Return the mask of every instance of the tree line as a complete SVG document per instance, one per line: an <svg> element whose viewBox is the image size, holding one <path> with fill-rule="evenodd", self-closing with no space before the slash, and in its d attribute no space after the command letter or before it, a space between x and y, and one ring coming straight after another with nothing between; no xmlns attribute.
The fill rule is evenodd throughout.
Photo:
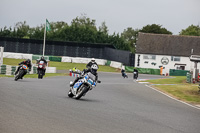
<svg viewBox="0 0 200 133"><path fill-rule="evenodd" d="M171 34L172 36L172 32L168 31L167 29L162 27L162 25L153 24L144 26L142 29L134 29L130 27L126 29L120 34L115 32L111 35L108 34L108 27L107 27L105 22L102 22L101 26L97 27L96 25L96 21L93 19L91 19L86 16L82 15L83 16L77 17L71 21L71 24L67 24L67 23L62 21L60 22L52 22L50 23L51 29L52 30L47 32L46 40L53 41L72 41L76 42L95 43L102 43L113 44L116 49L131 51L133 54L135 51L135 45L137 38L138 31L139 32L149 33L162 34ZM40 26L34 27L30 27L25 21L23 22L19 22L15 24L14 28L9 27L8 29L6 26L0 29L0 37L22 38L31 39L37 39L42 40L44 37L44 32L45 24L41 24ZM185 35L200 36L200 28L199 26L192 25L187 28L182 30L179 35Z"/></svg>

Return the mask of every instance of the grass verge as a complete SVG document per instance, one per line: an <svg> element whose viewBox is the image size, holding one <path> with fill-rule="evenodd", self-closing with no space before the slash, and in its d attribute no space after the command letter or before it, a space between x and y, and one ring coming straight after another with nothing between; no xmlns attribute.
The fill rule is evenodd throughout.
<svg viewBox="0 0 200 133"><path fill-rule="evenodd" d="M64 73L46 73L44 77L44 78L47 77L60 76L67 76L70 74ZM38 78L38 74L27 74L23 77L26 78ZM0 77L13 77L14 79L14 75L6 75L0 74Z"/></svg>
<svg viewBox="0 0 200 133"><path fill-rule="evenodd" d="M200 95L198 87L198 84L196 84L186 83L186 76L175 76L174 78L166 79L164 79L148 80L145 82L149 82L151 84L164 84L162 85L153 85L153 87L165 93L166 93L171 96L182 101L184 101L191 104L200 104ZM174 85L163 85L165 84L176 84Z"/></svg>
<svg viewBox="0 0 200 133"><path fill-rule="evenodd" d="M86 64L76 63L60 62L50 61L49 63L49 67L56 67L57 70L68 70L73 68L74 67L75 67L80 70L86 69ZM9 65L18 66L19 63L25 60L23 59L18 59L4 58L3 61L4 64ZM99 65L99 70L97 71L108 72L120 72L120 70L112 67L108 66ZM35 59L34 61L33 59L33 63L36 63Z"/></svg>
<svg viewBox="0 0 200 133"><path fill-rule="evenodd" d="M86 64L76 63L61 62L58 62L50 61L49 66L52 67L56 67L58 71L59 70L68 70L73 68L74 67L75 67L80 70L86 69ZM113 68L109 66L107 66L99 65L99 70L97 71L108 72L120 72L120 70L115 68Z"/></svg>

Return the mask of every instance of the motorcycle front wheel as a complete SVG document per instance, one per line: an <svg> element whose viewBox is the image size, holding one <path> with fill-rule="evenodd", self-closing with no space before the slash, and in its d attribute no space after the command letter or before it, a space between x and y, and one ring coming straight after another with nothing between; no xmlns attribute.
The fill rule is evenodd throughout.
<svg viewBox="0 0 200 133"><path fill-rule="evenodd" d="M68 97L70 97L70 98L74 96L71 90L71 88L68 93Z"/></svg>
<svg viewBox="0 0 200 133"><path fill-rule="evenodd" d="M42 79L43 78L43 74L42 70L39 70L38 73L38 79Z"/></svg>
<svg viewBox="0 0 200 133"><path fill-rule="evenodd" d="M16 81L21 78L24 72L25 71L19 70L18 74L15 76L15 81Z"/></svg>
<svg viewBox="0 0 200 133"><path fill-rule="evenodd" d="M77 100L81 98L85 93L87 93L88 89L89 88L83 85L77 90L76 96L75 94L75 99L77 99Z"/></svg>

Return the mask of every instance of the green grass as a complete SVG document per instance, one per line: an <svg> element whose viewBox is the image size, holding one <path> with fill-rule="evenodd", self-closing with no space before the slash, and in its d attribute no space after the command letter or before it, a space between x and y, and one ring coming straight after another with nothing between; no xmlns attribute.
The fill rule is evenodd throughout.
<svg viewBox="0 0 200 133"><path fill-rule="evenodd" d="M48 77L57 76L67 76L70 74L62 73L46 73L44 77L44 78ZM27 74L23 77L26 78L38 78L38 74ZM13 77L14 79L14 75L6 75L0 74L0 77Z"/></svg>
<svg viewBox="0 0 200 133"><path fill-rule="evenodd" d="M74 67L75 67L80 70L83 71L81 70L86 69L86 64L76 63L61 62L58 62L50 61L49 66L52 67L56 67L58 71L59 70L68 70L73 68ZM110 72L119 72L119 71L118 69L107 66L105 66L99 65L99 70L97 71Z"/></svg>
<svg viewBox="0 0 200 133"><path fill-rule="evenodd" d="M153 84L183 84L181 83L185 82L186 78L186 76L174 76L171 78L163 79L149 80L148 80L144 82L149 82Z"/></svg>
<svg viewBox="0 0 200 133"><path fill-rule="evenodd" d="M50 61L49 63L49 67L56 67L57 70L68 70L73 68L74 67L75 67L80 70L83 71L81 70L86 69L86 64L76 63L60 62ZM21 62L25 60L21 59L16 59L4 58L3 60L3 64L17 66L19 65L17 64ZM99 70L97 71L108 72L120 72L120 70L118 69L107 66L99 65ZM37 61L33 61L34 64Z"/></svg>
<svg viewBox="0 0 200 133"><path fill-rule="evenodd" d="M46 73L44 77L44 78L47 77L60 76L67 76L70 74L62 73ZM28 74L23 77L25 78L38 78L38 74Z"/></svg>
<svg viewBox="0 0 200 133"><path fill-rule="evenodd" d="M12 75L8 75L0 74L0 77L15 77Z"/></svg>
<svg viewBox="0 0 200 133"><path fill-rule="evenodd" d="M163 79L149 80L145 81L148 82L152 84L177 84L175 85L154 85L155 88L176 98L183 101L193 104L200 104L200 93L197 91L199 91L198 86L197 84L186 83L186 76L175 76L174 78L168 79Z"/></svg>
<svg viewBox="0 0 200 133"><path fill-rule="evenodd" d="M15 59L7 58L3 58L3 64L8 65L18 66L19 63L25 60L26 59Z"/></svg>
<svg viewBox="0 0 200 133"><path fill-rule="evenodd" d="M182 85L158 85L160 86L156 85L155 87L160 90L178 99L189 103L196 104L200 104L200 93L198 91L198 86L196 86L189 84L184 84Z"/></svg>

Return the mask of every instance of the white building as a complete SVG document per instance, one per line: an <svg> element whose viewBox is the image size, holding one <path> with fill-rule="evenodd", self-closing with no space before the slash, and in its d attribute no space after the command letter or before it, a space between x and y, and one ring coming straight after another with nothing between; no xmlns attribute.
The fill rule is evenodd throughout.
<svg viewBox="0 0 200 133"><path fill-rule="evenodd" d="M200 55L200 37L192 36L183 36L175 35L155 34L143 33L139 33L136 47L135 62L135 67L145 68L149 68L158 69L162 66L166 69L164 70L167 71L170 69L187 70L191 71L194 67L194 62L191 62L190 59L191 52L193 52L193 55ZM200 71L200 63L197 64L197 69L199 69Z"/></svg>

